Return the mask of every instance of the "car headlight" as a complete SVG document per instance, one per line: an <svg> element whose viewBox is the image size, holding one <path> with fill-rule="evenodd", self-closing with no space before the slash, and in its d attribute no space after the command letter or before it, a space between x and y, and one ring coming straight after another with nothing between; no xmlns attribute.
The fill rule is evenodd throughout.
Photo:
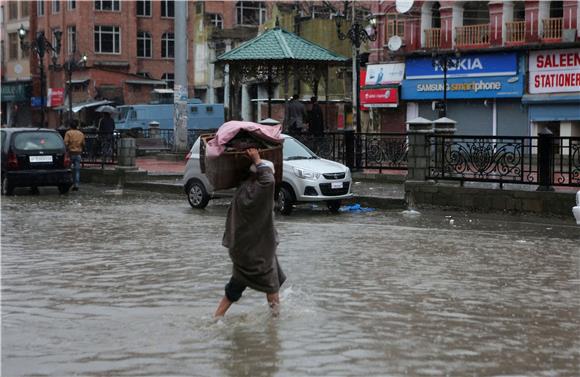
<svg viewBox="0 0 580 377"><path fill-rule="evenodd" d="M317 179L320 177L320 173L304 169L297 168L293 168L294 172L295 175L300 178L305 179Z"/></svg>

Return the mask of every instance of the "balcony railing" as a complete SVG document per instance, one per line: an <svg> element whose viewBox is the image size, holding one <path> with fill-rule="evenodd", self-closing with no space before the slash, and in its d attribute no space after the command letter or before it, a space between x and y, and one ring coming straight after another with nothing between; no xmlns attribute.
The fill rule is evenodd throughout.
<svg viewBox="0 0 580 377"><path fill-rule="evenodd" d="M543 29L543 33L542 38L545 39L562 39L562 34L563 18L548 18L542 20Z"/></svg>
<svg viewBox="0 0 580 377"><path fill-rule="evenodd" d="M526 25L525 21L517 21L513 22L506 22L506 43L514 43L525 42L526 29Z"/></svg>
<svg viewBox="0 0 580 377"><path fill-rule="evenodd" d="M456 28L456 43L458 47L482 46L489 45L490 41L489 24L481 24L479 25L462 26Z"/></svg>
<svg viewBox="0 0 580 377"><path fill-rule="evenodd" d="M425 32L425 43L424 47L427 48L439 48L441 43L441 29L439 28L434 28L430 29L426 29Z"/></svg>

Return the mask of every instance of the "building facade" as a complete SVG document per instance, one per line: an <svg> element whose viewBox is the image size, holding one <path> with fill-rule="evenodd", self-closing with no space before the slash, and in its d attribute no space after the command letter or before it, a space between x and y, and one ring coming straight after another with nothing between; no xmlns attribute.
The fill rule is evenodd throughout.
<svg viewBox="0 0 580 377"><path fill-rule="evenodd" d="M576 0L560 1L507 1L415 1L410 9L401 9L403 2L389 1L375 4L373 10L380 18L379 36L372 50L370 60L373 64L405 63L405 77L400 85L401 107L391 112L406 120L419 116L435 120L441 115L442 103L446 96L447 116L458 122L458 133L492 135L535 135L546 127L558 136L580 136L580 33L577 21L580 17L580 2ZM383 110L383 122L392 128L404 130L404 123L399 120L398 124L390 124L388 113ZM448 62L446 73L442 62ZM447 78L447 86L442 85Z"/></svg>
<svg viewBox="0 0 580 377"><path fill-rule="evenodd" d="M29 53L20 49L18 33L18 28L22 25L27 28L29 27L29 13L30 5L28 1L2 1L0 5L1 31L1 83L2 87L1 94L1 124L8 126L25 126L31 123L30 99L32 91L32 81L29 62Z"/></svg>

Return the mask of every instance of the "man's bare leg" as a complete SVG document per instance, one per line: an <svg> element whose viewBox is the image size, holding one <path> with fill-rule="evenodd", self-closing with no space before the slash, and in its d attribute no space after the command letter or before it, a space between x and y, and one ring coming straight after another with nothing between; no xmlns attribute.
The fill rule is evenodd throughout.
<svg viewBox="0 0 580 377"><path fill-rule="evenodd" d="M267 293L267 300L270 307L274 316L278 316L279 314L279 308L280 304L279 297L279 293L277 292L275 293Z"/></svg>
<svg viewBox="0 0 580 377"><path fill-rule="evenodd" d="M225 295L221 300L214 314L214 318L218 318L223 317L232 304L232 303Z"/></svg>

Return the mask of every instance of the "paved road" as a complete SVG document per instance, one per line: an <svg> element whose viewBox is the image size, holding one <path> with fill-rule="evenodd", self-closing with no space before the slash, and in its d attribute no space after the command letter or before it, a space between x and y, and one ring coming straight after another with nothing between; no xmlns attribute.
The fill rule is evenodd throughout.
<svg viewBox="0 0 580 377"><path fill-rule="evenodd" d="M492 216L453 212L424 212L420 216L394 211L330 214L321 207L300 207L291 217L277 217L280 261L289 278L282 291L282 312L279 318L269 316L264 296L250 290L222 322L210 320L231 268L226 251L220 244L228 201L215 201L204 211L193 211L181 195L112 190L103 186L82 185L80 192L61 197L53 189L43 189L38 197L24 194L2 199L2 375L9 376L405 376L580 376L580 259L578 227L552 219Z"/></svg>

